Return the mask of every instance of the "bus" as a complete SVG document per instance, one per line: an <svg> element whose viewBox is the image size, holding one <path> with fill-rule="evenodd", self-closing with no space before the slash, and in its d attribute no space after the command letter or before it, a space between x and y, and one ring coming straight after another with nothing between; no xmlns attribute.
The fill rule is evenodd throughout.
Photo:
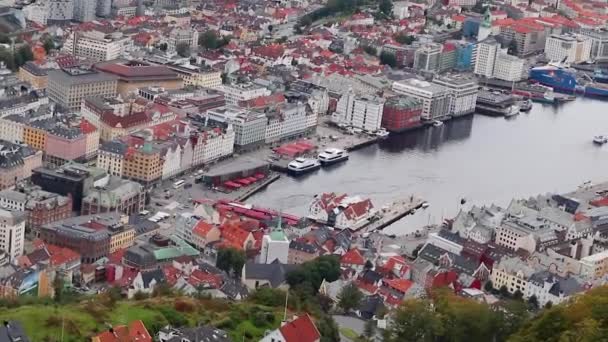
<svg viewBox="0 0 608 342"><path fill-rule="evenodd" d="M183 186L185 182L184 180L180 180L176 181L173 185L173 188L176 189L177 189Z"/></svg>

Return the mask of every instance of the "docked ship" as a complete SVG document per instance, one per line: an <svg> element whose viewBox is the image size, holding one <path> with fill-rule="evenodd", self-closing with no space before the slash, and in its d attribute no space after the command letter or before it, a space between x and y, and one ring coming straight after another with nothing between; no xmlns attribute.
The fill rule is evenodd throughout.
<svg viewBox="0 0 608 342"><path fill-rule="evenodd" d="M608 84L599 83L591 81L577 80L577 75L575 70L561 63L556 64L551 63L545 66L532 68L529 75L530 79L541 84L552 87L556 91L571 93L578 93L585 96L604 97L608 97Z"/></svg>
<svg viewBox="0 0 608 342"><path fill-rule="evenodd" d="M492 116L511 116L516 109L519 113L519 107L515 106L515 97L510 94L498 91L480 90L478 94L476 105L476 112Z"/></svg>
<svg viewBox="0 0 608 342"><path fill-rule="evenodd" d="M318 159L322 165L329 165L340 162L348 160L349 156L347 151L341 149L335 148L328 148L318 155Z"/></svg>
<svg viewBox="0 0 608 342"><path fill-rule="evenodd" d="M296 176L294 175L299 175L314 171L321 167L321 163L317 159L307 158L297 158L289 163L287 168L290 174Z"/></svg>
<svg viewBox="0 0 608 342"><path fill-rule="evenodd" d="M593 76L593 80L596 82L601 83L608 83L608 71L603 69L596 69L594 72Z"/></svg>

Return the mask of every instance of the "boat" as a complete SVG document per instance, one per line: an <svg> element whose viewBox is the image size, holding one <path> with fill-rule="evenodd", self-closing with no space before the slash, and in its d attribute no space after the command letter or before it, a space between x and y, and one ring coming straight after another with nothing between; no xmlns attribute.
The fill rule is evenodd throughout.
<svg viewBox="0 0 608 342"><path fill-rule="evenodd" d="M384 139L388 137L390 133L386 130L387 129L382 128L381 129L375 132L374 134L381 139Z"/></svg>
<svg viewBox="0 0 608 342"><path fill-rule="evenodd" d="M322 165L329 165L340 162L348 160L349 156L347 151L341 149L335 148L327 148L317 156L319 161Z"/></svg>
<svg viewBox="0 0 608 342"><path fill-rule="evenodd" d="M593 142L596 144L602 145L608 142L608 137L602 135L598 135L593 138Z"/></svg>
<svg viewBox="0 0 608 342"><path fill-rule="evenodd" d="M599 68L594 71L593 78L594 81L600 83L608 83L608 72L605 70Z"/></svg>
<svg viewBox="0 0 608 342"><path fill-rule="evenodd" d="M545 87L542 88L546 88L542 92L530 90L514 89L511 94L522 96L525 98L529 99L534 102L553 104L555 104L558 102L554 95L553 89Z"/></svg>
<svg viewBox="0 0 608 342"><path fill-rule="evenodd" d="M510 117L514 116L519 115L520 111L520 107L517 105L512 105L509 111L504 114L505 117Z"/></svg>
<svg viewBox="0 0 608 342"><path fill-rule="evenodd" d="M529 99L527 99L520 102L520 108L519 106L520 111L525 112L529 112L532 108L532 101Z"/></svg>
<svg viewBox="0 0 608 342"><path fill-rule="evenodd" d="M600 83L591 80L577 79L577 74L575 70L566 65L563 63L551 63L545 66L531 68L529 76L531 80L550 87L557 91L573 94L581 94L584 96L608 98L608 84Z"/></svg>
<svg viewBox="0 0 608 342"><path fill-rule="evenodd" d="M515 102L515 98L512 94L494 90L487 90L483 89L478 92L478 95L476 105L476 112L482 114L493 116L512 116L513 106Z"/></svg>
<svg viewBox="0 0 608 342"><path fill-rule="evenodd" d="M430 205L431 204L427 202L423 202L421 205L421 208L425 209L429 207Z"/></svg>
<svg viewBox="0 0 608 342"><path fill-rule="evenodd" d="M287 168L289 173L293 175L299 175L307 173L318 169L322 166L318 159L306 158L297 158L289 163Z"/></svg>
<svg viewBox="0 0 608 342"><path fill-rule="evenodd" d="M435 127L439 127L443 125L443 122L439 120L434 120L433 119L432 124Z"/></svg>

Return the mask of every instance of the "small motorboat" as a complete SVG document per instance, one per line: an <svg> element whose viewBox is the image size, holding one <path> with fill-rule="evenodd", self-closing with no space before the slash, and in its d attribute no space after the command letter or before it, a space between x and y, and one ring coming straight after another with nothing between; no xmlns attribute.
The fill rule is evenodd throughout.
<svg viewBox="0 0 608 342"><path fill-rule="evenodd" d="M520 103L520 111L525 112L529 112L532 108L532 101L529 99L525 100Z"/></svg>
<svg viewBox="0 0 608 342"><path fill-rule="evenodd" d="M598 135L593 138L593 141L595 144L602 145L608 142L608 137L602 135Z"/></svg>
<svg viewBox="0 0 608 342"><path fill-rule="evenodd" d="M443 122L439 120L433 120L432 125L435 127L439 127L443 125Z"/></svg>
<svg viewBox="0 0 608 342"><path fill-rule="evenodd" d="M431 204L427 202L423 202L425 203L422 203L421 208L425 209L429 207L430 205Z"/></svg>

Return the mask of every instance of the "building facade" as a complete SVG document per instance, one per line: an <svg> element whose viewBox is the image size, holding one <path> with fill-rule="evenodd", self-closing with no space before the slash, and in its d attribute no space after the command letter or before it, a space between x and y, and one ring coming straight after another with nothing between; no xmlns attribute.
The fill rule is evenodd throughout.
<svg viewBox="0 0 608 342"><path fill-rule="evenodd" d="M23 254L24 250L25 236L25 213L21 211L14 211L2 209L0 207L0 249L6 253L7 253L11 262Z"/></svg>
<svg viewBox="0 0 608 342"><path fill-rule="evenodd" d="M50 99L68 110L75 111L80 111L82 100L91 96L115 96L117 91L117 78L112 75L87 69L75 68L55 70L49 70L48 93Z"/></svg>
<svg viewBox="0 0 608 342"><path fill-rule="evenodd" d="M435 84L415 79L409 79L407 80L393 83L392 90L399 94L410 96L422 102L422 111L421 118L429 120L433 120L445 118L449 116L450 103L451 101L449 89L437 84Z"/></svg>
<svg viewBox="0 0 608 342"><path fill-rule="evenodd" d="M592 39L588 36L567 34L552 34L547 38L545 48L545 54L546 58L552 61L564 61L570 63L578 63L585 62L591 58Z"/></svg>
<svg viewBox="0 0 608 342"><path fill-rule="evenodd" d="M337 104L336 112L332 114L332 121L338 124L370 132L375 132L380 129L382 121L384 102L381 98L369 96L356 95L352 89L342 95Z"/></svg>

